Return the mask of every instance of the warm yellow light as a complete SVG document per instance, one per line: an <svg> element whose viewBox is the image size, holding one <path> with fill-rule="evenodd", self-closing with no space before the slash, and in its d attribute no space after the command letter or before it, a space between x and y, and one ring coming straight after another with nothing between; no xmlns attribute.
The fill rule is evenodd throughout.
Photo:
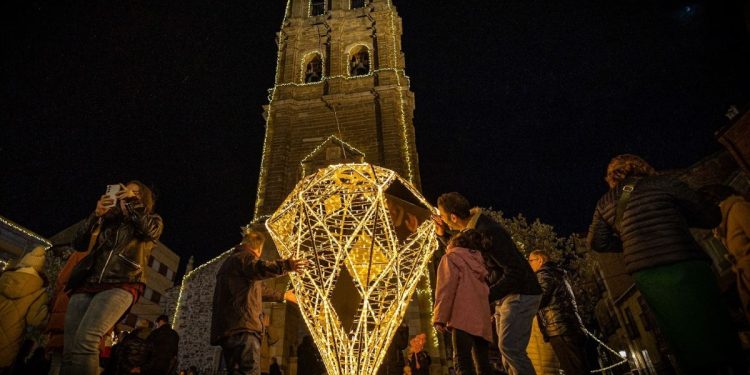
<svg viewBox="0 0 750 375"><path fill-rule="evenodd" d="M302 315L320 351L329 375L374 375L381 363L392 338L405 314L410 300L437 246L437 242L429 215L434 210L411 184L391 170L367 164L339 164L322 169L300 181L281 206L267 221L266 225L282 257L296 257L310 260L312 266L304 272L290 275ZM404 216L411 216L411 220L400 220ZM401 209L399 216L391 213Z"/></svg>

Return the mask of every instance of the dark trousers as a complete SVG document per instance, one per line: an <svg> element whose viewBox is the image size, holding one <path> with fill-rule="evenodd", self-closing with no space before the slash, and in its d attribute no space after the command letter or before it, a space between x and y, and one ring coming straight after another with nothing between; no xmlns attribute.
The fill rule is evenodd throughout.
<svg viewBox="0 0 750 375"><path fill-rule="evenodd" d="M584 375L589 373L586 362L585 347L585 336L578 334L573 335L567 335L553 336L548 339L552 347L560 364L560 368L564 371L566 375Z"/></svg>
<svg viewBox="0 0 750 375"><path fill-rule="evenodd" d="M260 375L260 336L256 333L244 332L235 334L226 338L221 344L222 352L226 365L228 375Z"/></svg>
<svg viewBox="0 0 750 375"><path fill-rule="evenodd" d="M454 365L457 375L471 375L475 374L482 375L488 375L492 374L488 356L488 352L490 343L478 336L474 336L466 332L454 328L451 332L452 334L452 342L454 353Z"/></svg>

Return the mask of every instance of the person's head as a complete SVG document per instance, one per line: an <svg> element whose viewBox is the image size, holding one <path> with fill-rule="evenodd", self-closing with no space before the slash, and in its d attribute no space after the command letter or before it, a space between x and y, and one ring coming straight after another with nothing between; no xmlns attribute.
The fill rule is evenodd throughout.
<svg viewBox="0 0 750 375"><path fill-rule="evenodd" d="M528 261L533 271L536 272L549 260L549 256L547 252L543 250L534 250L529 254Z"/></svg>
<svg viewBox="0 0 750 375"><path fill-rule="evenodd" d="M157 327L160 327L164 325L169 323L169 321L168 316L163 314L158 317L155 322Z"/></svg>
<svg viewBox="0 0 750 375"><path fill-rule="evenodd" d="M261 231L251 228L243 228L243 238L241 244L244 249L251 251L259 257L262 255L262 251L265 240L265 235Z"/></svg>
<svg viewBox="0 0 750 375"><path fill-rule="evenodd" d="M656 173L655 169L639 156L628 154L624 154L613 157L608 166L605 180L608 184L610 188L613 188L626 179L630 177L641 177L653 175Z"/></svg>
<svg viewBox="0 0 750 375"><path fill-rule="evenodd" d="M155 198L153 193L150 188L141 182L137 180L132 180L126 184L126 188L134 193L145 207L147 212L149 213L153 212L153 210L155 203Z"/></svg>
<svg viewBox="0 0 750 375"><path fill-rule="evenodd" d="M705 195L705 197L713 203L718 205L723 201L733 195L740 195L736 190L729 186L720 184L712 184L700 188L698 191Z"/></svg>
<svg viewBox="0 0 750 375"><path fill-rule="evenodd" d="M484 251L490 246L490 242L488 238L478 231L473 229L466 229L451 237L448 244L448 248L459 247L473 250Z"/></svg>
<svg viewBox="0 0 750 375"><path fill-rule="evenodd" d="M438 199L438 209L443 222L451 229L456 230L460 230L465 227L471 216L471 206L468 200L462 195L456 192L449 192L441 195Z"/></svg>
<svg viewBox="0 0 750 375"><path fill-rule="evenodd" d="M275 364L277 363L277 361L276 357L271 357L271 362Z"/></svg>

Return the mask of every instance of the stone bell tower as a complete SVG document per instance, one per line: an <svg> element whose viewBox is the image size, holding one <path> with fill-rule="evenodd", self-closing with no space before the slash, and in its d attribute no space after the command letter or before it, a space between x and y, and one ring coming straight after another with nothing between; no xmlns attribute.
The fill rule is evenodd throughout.
<svg viewBox="0 0 750 375"><path fill-rule="evenodd" d="M266 131L254 216L256 221L274 212L303 175L333 163L364 161L391 169L419 187L420 183L413 123L414 95L409 88L409 79L405 72L404 56L401 50L402 20L389 0L289 0L282 26L277 38L278 50L275 86L269 90L269 102L264 108Z"/></svg>
<svg viewBox="0 0 750 375"><path fill-rule="evenodd" d="M278 51L275 84L269 91L269 103L263 107L266 129L253 222L261 223L276 210L302 177L330 164L349 162L367 162L393 170L420 189L420 180L413 122L414 93L410 91L401 44L402 22L391 0L288 0L284 19L277 37ZM296 348L306 328L295 306L271 305L266 307L272 344L263 350L264 357L281 359L291 375L296 372ZM423 331L428 334L427 350L431 352L437 374L443 357L440 341L431 327L432 290L426 278L415 293L404 321L409 325L411 337Z"/></svg>

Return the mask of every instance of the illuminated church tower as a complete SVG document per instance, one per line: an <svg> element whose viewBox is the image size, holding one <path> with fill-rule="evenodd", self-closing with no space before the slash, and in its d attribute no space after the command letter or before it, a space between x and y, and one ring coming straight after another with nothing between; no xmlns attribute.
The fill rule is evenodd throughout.
<svg viewBox="0 0 750 375"><path fill-rule="evenodd" d="M278 40L277 68L274 87L269 90L269 102L264 108L266 129L253 222L258 225L274 212L302 177L330 164L364 161L393 170L419 188L420 182L413 124L414 94L410 91L401 45L402 21L389 0L288 0ZM220 348L209 344L213 290L218 269L232 250L228 250L186 274L170 308L173 326L181 335L179 361L185 367L194 365L204 372L213 373L221 366ZM261 370L267 371L271 357L276 357L289 375L296 373L297 346L307 329L297 307L290 304L264 304L264 310L268 333L261 351ZM404 317L411 336L424 332L429 336L425 348L433 358L433 370L439 374L445 364L441 343L431 325L432 290L427 279L422 279ZM267 285L280 291L288 287L288 278L278 278ZM269 239L263 257L276 257L277 253Z"/></svg>
<svg viewBox="0 0 750 375"><path fill-rule="evenodd" d="M330 164L364 161L393 170L419 188L420 180L413 122L414 99L405 70L405 61L401 46L402 23L394 5L389 0L288 0L282 27L277 37L278 49L275 85L269 91L269 102L264 108L266 130L254 216L255 223L262 222L276 210L302 177ZM272 340L279 342L264 349L264 356L281 358L289 370L295 369L295 349L306 329L295 306L271 305L266 307ZM409 325L410 336L426 331L429 338L426 347L439 367L441 358L437 337L431 327L432 291L425 279L414 297L404 321Z"/></svg>
<svg viewBox="0 0 750 375"><path fill-rule="evenodd" d="M401 19L389 0L289 0L281 30L277 35L278 51L275 85L269 92L269 103L265 106L266 132L254 216L256 221L275 211L302 176L330 164L348 161L364 161L391 169L419 187L420 183L413 125L414 95L409 88L409 80L404 71L404 56L401 50Z"/></svg>

